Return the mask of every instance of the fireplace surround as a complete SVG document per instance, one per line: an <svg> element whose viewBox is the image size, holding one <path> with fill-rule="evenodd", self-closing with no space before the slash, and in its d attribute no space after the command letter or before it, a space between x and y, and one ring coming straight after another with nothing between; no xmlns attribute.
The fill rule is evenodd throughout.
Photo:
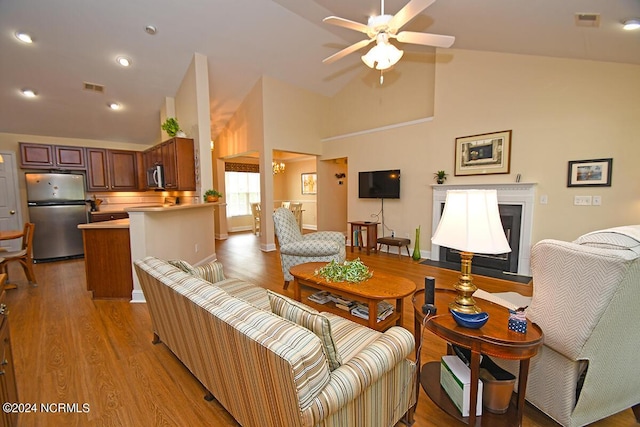
<svg viewBox="0 0 640 427"><path fill-rule="evenodd" d="M446 200L446 190L481 189L496 189L498 196L498 205L506 205L500 207L501 211L510 210L514 207L521 207L520 212L519 225L519 238L517 239L518 247L514 249L512 241L512 258L509 262L510 266L504 270L527 276L530 276L530 256L533 220L533 211L535 199L535 183L509 183L507 184L484 184L466 185L450 184L432 185L433 192L432 217L432 232L435 231L440 220L443 205ZM446 261L442 256L440 246L431 244L431 260L436 261Z"/></svg>

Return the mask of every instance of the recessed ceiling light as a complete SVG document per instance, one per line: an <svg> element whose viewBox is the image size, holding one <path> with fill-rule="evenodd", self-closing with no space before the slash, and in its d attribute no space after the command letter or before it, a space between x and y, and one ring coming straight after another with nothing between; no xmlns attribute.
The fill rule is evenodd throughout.
<svg viewBox="0 0 640 427"><path fill-rule="evenodd" d="M121 109L121 105L117 103L113 102L115 103L110 103L109 102L108 107L113 110L117 110Z"/></svg>
<svg viewBox="0 0 640 427"><path fill-rule="evenodd" d="M34 90L26 88L25 88L21 90L21 92L25 97L32 98L37 96L37 94Z"/></svg>
<svg viewBox="0 0 640 427"><path fill-rule="evenodd" d="M623 22L623 29L626 30L635 30L640 28L640 19L630 19Z"/></svg>
<svg viewBox="0 0 640 427"><path fill-rule="evenodd" d="M122 56L118 56L116 59L116 62L120 65L124 67L129 67L131 64L132 63L130 59L126 57Z"/></svg>
<svg viewBox="0 0 640 427"><path fill-rule="evenodd" d="M33 39L32 38L29 34L22 32L16 32L15 35L17 39L25 43L29 44L33 43Z"/></svg>
<svg viewBox="0 0 640 427"><path fill-rule="evenodd" d="M157 29L156 27L152 25L149 25L145 27L145 32L150 35L155 35L157 31Z"/></svg>

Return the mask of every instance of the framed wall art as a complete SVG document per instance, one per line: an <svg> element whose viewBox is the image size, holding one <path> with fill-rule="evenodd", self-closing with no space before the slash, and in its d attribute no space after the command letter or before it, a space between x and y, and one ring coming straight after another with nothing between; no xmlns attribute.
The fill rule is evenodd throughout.
<svg viewBox="0 0 640 427"><path fill-rule="evenodd" d="M317 173L302 173L301 177L302 195L313 195L317 193Z"/></svg>
<svg viewBox="0 0 640 427"><path fill-rule="evenodd" d="M456 138L455 147L455 176L494 174L508 174L510 171L510 160L511 130L477 135Z"/></svg>
<svg viewBox="0 0 640 427"><path fill-rule="evenodd" d="M599 159L572 161L568 161L568 178L567 187L573 187L598 186L611 186L612 168L612 158Z"/></svg>

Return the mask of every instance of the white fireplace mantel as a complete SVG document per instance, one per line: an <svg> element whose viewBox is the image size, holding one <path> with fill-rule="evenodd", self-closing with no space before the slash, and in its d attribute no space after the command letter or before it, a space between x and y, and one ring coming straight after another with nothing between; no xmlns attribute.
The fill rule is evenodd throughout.
<svg viewBox="0 0 640 427"><path fill-rule="evenodd" d="M536 183L505 183L503 184L476 184L470 185L448 184L436 184L432 185L433 191L432 233L434 233L441 218L441 205L445 202L447 190L480 189L496 189L498 197L498 204L521 205L522 209L520 244L518 263L518 274L523 275L530 275L530 260L532 232L533 226L533 212L535 201L535 189ZM439 261L440 251L440 246L431 244L431 259L435 261Z"/></svg>

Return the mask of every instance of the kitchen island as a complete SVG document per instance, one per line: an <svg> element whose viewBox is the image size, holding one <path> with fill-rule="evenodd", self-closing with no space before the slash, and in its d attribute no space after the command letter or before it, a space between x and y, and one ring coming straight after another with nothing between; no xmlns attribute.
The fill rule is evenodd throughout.
<svg viewBox="0 0 640 427"><path fill-rule="evenodd" d="M131 299L133 287L132 264L130 242L129 223L128 219L115 220L77 225L82 232L85 258L85 268L87 288L92 294L93 298L118 299Z"/></svg>

